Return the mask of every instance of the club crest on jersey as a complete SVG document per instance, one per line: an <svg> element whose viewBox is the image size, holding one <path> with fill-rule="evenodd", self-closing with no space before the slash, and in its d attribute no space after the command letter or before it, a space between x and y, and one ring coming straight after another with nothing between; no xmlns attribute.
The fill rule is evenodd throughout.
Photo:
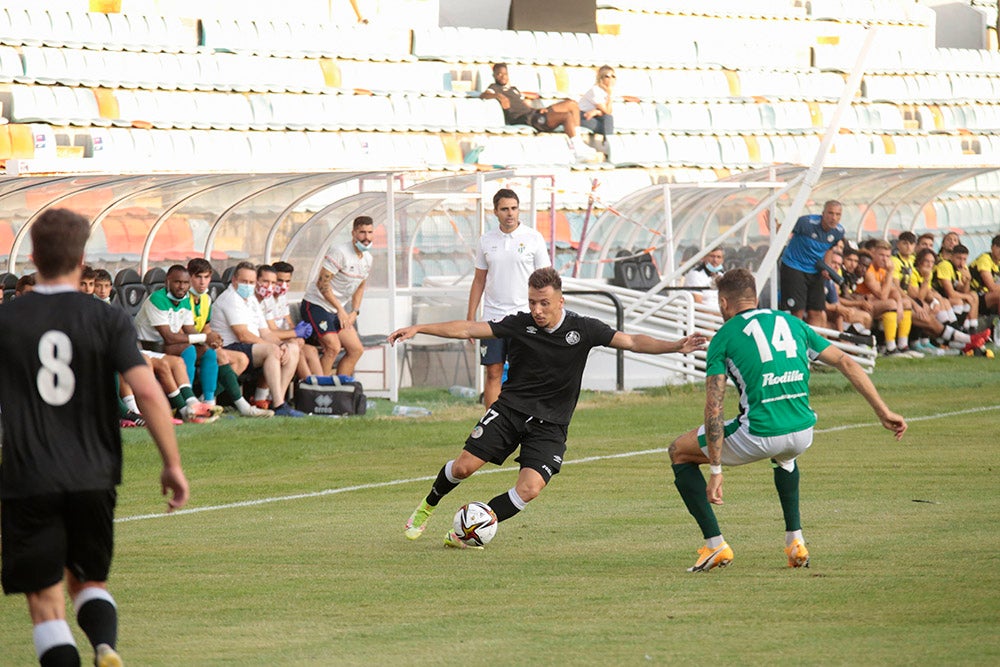
<svg viewBox="0 0 1000 667"><path fill-rule="evenodd" d="M828 234L826 240L829 243L833 243L835 238L833 234Z"/></svg>
<svg viewBox="0 0 1000 667"><path fill-rule="evenodd" d="M580 333L574 330L567 333L565 337L566 342L570 345L574 345L580 342L581 338Z"/></svg>
<svg viewBox="0 0 1000 667"><path fill-rule="evenodd" d="M483 429L481 425L475 426L470 435L471 438L476 439L480 438L483 433Z"/></svg>
<svg viewBox="0 0 1000 667"><path fill-rule="evenodd" d="M531 334L536 334L537 332L537 328L533 326L527 326L526 329L526 333Z"/></svg>

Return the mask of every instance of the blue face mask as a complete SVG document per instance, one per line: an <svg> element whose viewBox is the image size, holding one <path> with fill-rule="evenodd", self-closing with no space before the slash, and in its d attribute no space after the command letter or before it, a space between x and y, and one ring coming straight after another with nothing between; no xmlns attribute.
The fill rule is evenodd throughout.
<svg viewBox="0 0 1000 667"><path fill-rule="evenodd" d="M241 298L246 299L250 298L253 294L254 288L254 284L247 284L241 283L236 286L236 290L238 294Z"/></svg>
<svg viewBox="0 0 1000 667"><path fill-rule="evenodd" d="M370 247L366 245L359 241L355 241L354 244L358 251L363 252L370 252Z"/></svg>
<svg viewBox="0 0 1000 667"><path fill-rule="evenodd" d="M705 266L706 271L713 273L719 273L723 271L724 267L722 264L715 266L706 263Z"/></svg>

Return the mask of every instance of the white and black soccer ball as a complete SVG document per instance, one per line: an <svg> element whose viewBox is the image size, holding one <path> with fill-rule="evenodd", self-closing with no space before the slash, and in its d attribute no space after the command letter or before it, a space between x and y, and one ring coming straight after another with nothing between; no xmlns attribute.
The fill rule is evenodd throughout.
<svg viewBox="0 0 1000 667"><path fill-rule="evenodd" d="M453 523L454 531L458 538L470 546L477 547L484 546L490 542L496 534L498 523L497 517L491 508L485 503L477 501L473 501L461 507L455 515Z"/></svg>

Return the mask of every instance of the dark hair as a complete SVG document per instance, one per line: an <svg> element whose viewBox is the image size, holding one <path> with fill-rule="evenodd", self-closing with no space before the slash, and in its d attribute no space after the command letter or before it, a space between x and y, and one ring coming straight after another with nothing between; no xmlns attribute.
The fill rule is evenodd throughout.
<svg viewBox="0 0 1000 667"><path fill-rule="evenodd" d="M951 251L952 255L962 254L968 255L970 251L964 244L959 244L952 247Z"/></svg>
<svg viewBox="0 0 1000 667"><path fill-rule="evenodd" d="M845 258L851 256L858 256L859 254L858 250L849 246L848 246L843 250L843 255Z"/></svg>
<svg viewBox="0 0 1000 667"><path fill-rule="evenodd" d="M503 188L494 193L493 199L494 209L496 209L501 199L513 199L519 203L519 196L512 190L507 188Z"/></svg>
<svg viewBox="0 0 1000 667"><path fill-rule="evenodd" d="M104 269L96 269L94 277L95 282L107 282L112 283L112 278L111 273Z"/></svg>
<svg viewBox="0 0 1000 667"><path fill-rule="evenodd" d="M245 260L238 263L234 268L231 276L231 280L235 280L238 273L242 270L248 270L253 271L256 276L256 266L251 262Z"/></svg>
<svg viewBox="0 0 1000 667"><path fill-rule="evenodd" d="M213 269L209 261L204 258L195 257L188 261L187 269L188 273L193 276L201 273L208 272L212 273Z"/></svg>
<svg viewBox="0 0 1000 667"><path fill-rule="evenodd" d="M54 278L72 273L82 262L85 247L90 234L90 223L81 215L66 208L46 209L31 226L32 258L38 271L43 278Z"/></svg>
<svg viewBox="0 0 1000 667"><path fill-rule="evenodd" d="M898 242L916 243L917 239L916 235L910 231L905 231L900 233L897 239Z"/></svg>
<svg viewBox="0 0 1000 667"><path fill-rule="evenodd" d="M258 266L256 270L256 274L258 279L261 277L262 273L267 272L275 273L275 270L273 266L267 264L263 264Z"/></svg>
<svg viewBox="0 0 1000 667"><path fill-rule="evenodd" d="M557 271L551 267L544 267L534 271L529 277L528 282L529 287L535 289L543 289L550 286L557 291L562 291L562 284L561 277Z"/></svg>
<svg viewBox="0 0 1000 667"><path fill-rule="evenodd" d="M1000 235L994 236L991 242L991 246L996 246L1000 247Z"/></svg>
<svg viewBox="0 0 1000 667"><path fill-rule="evenodd" d="M933 249L926 248L922 248L916 255L914 262L914 264L919 264L927 254L931 255L936 262L937 256Z"/></svg>
<svg viewBox="0 0 1000 667"><path fill-rule="evenodd" d="M96 276L96 270L92 266L88 265L83 265L81 271L81 280L94 280Z"/></svg>
<svg viewBox="0 0 1000 667"><path fill-rule="evenodd" d="M15 287L15 293L21 293L26 286L34 286L36 283L36 276L34 272L20 277L17 281Z"/></svg>
<svg viewBox="0 0 1000 667"><path fill-rule="evenodd" d="M294 269L293 265L284 261L280 261L273 264L273 268L276 273L293 273Z"/></svg>
<svg viewBox="0 0 1000 667"><path fill-rule="evenodd" d="M506 63L502 62L497 62L492 65L492 71L494 75L495 75L497 71L501 68L507 69L506 68L508 67Z"/></svg>
<svg viewBox="0 0 1000 667"><path fill-rule="evenodd" d="M717 285L719 296L728 299L756 299L756 284L754 276L752 272L745 268L736 268L725 273L717 280Z"/></svg>
<svg viewBox="0 0 1000 667"><path fill-rule="evenodd" d="M369 216L359 216L354 219L352 227L352 231L356 230L360 227L370 225L374 225L373 219Z"/></svg>
<svg viewBox="0 0 1000 667"><path fill-rule="evenodd" d="M178 264L174 264L169 267L166 272L166 275L169 275L175 272L180 271L185 273L189 273L188 269L184 265Z"/></svg>
<svg viewBox="0 0 1000 667"><path fill-rule="evenodd" d="M918 241L922 239L928 238L932 240L932 242L935 238L935 234L928 232L924 232L926 233L922 233L918 238Z"/></svg>

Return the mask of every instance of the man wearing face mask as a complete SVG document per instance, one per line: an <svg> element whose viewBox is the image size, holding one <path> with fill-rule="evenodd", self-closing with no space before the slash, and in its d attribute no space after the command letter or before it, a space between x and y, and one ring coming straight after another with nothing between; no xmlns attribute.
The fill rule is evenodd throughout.
<svg viewBox="0 0 1000 667"><path fill-rule="evenodd" d="M236 265L229 287L221 293L213 305L211 313L211 326L222 338L225 349L245 354L253 367L261 369L266 385L273 399L272 409L275 416L300 417L305 415L290 406L284 399L298 364L299 352L297 346L286 344L273 335L266 326L260 327L263 316L254 297L257 275L256 268L252 263L244 261Z"/></svg>
<svg viewBox="0 0 1000 667"><path fill-rule="evenodd" d="M718 295L716 285L718 278L722 276L724 271L724 252L722 248L716 248L706 255L703 262L692 269L685 275L684 287L706 288L693 292L694 300L717 312L719 310Z"/></svg>
<svg viewBox="0 0 1000 667"><path fill-rule="evenodd" d="M342 348L345 353L337 368L337 375L353 376L355 367L364 350L356 326L366 283L373 261L369 251L374 237L374 225L371 217L359 216L353 222L351 243L332 247L324 258L316 280L308 284L300 306L302 319L312 326L314 336L319 340L322 350L321 360L323 375L332 375L334 363Z"/></svg>
<svg viewBox="0 0 1000 667"><path fill-rule="evenodd" d="M218 380L218 363L216 351L206 345L206 335L196 331L188 297L190 279L187 269L181 265L173 265L168 269L164 287L155 291L142 304L134 322L139 341L144 350L180 357L184 360L188 378L193 381L198 373L207 406L202 406L193 393L189 384L181 384L176 391L177 396L168 396L172 405L180 409L199 412L198 416L217 417L222 408L213 407Z"/></svg>
<svg viewBox="0 0 1000 667"><path fill-rule="evenodd" d="M297 372L298 379L304 379L311 375L323 375L319 352L315 346L305 344L305 340L311 336L313 327L307 322L299 322L297 326L291 319L287 298L287 293L294 268L289 262L279 261L270 266L266 265L258 268L257 297L261 305L268 326L272 333L284 342L297 345L301 351Z"/></svg>

